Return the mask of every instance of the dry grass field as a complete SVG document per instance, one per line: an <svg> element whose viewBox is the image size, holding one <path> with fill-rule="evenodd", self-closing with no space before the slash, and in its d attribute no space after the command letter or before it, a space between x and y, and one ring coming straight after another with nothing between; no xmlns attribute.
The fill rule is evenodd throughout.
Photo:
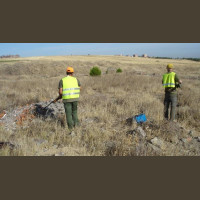
<svg viewBox="0 0 200 200"><path fill-rule="evenodd" d="M199 122L200 116L200 62L185 60L175 60L144 58L138 58L119 56L55 56L53 57L39 57L8 59L2 59L0 63L0 114L5 110L10 111L18 107L43 101L48 101L58 96L58 83L61 78L65 76L65 71L67 66L73 66L75 70L75 75L80 81L82 85L81 96L78 111L81 126L75 129L76 135L72 137L69 133L67 126L63 127L59 121L65 120L65 116L61 116L59 120L42 120L36 119L28 123L27 126L18 126L14 133L4 129L3 124L0 125L0 142L10 142L18 147L11 150L9 146L0 149L0 155L48 156L55 155L78 156L144 156L165 155L169 156L180 155L200 155L200 143L193 139L200 137L200 126ZM163 105L164 91L161 84L162 74L166 72L166 64L173 63L175 67L175 71L179 76L183 82L182 87L179 92L178 122L174 123L166 122L163 118ZM142 138L137 134L127 134L136 129L138 125L134 123L128 125L125 120L143 112L146 114L148 121L142 127L146 134L146 138ZM102 71L101 77L89 77L89 71L94 66L98 66ZM150 141L156 137L163 141L163 145L153 145ZM109 69L117 69L122 68L123 73L105 73ZM35 140L44 140L39 145ZM188 134L192 132L193 138Z"/></svg>

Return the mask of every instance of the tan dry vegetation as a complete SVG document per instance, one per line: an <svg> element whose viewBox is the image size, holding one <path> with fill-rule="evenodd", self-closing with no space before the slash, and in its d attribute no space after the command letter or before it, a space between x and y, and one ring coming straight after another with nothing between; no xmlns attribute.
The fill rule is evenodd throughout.
<svg viewBox="0 0 200 200"><path fill-rule="evenodd" d="M59 80L65 76L66 65L75 67L75 75L81 81L82 87L81 96L79 106L79 117L82 125L75 130L77 136L71 137L68 133L67 127L63 128L58 121L44 121L36 120L24 128L19 127L15 134L7 132L0 126L0 141L11 141L19 147L11 151L7 148L0 151L0 155L55 155L61 152L65 155L139 155L189 155L191 154L179 147L166 149L159 153L159 154L138 137L127 136L127 132L136 128L136 124L129 126L125 123L126 119L143 112L147 115L149 126L150 128L144 127L147 134L147 141L155 137L160 137L167 141L173 140L174 135L181 137L187 136L175 126L174 130L170 131L168 126L163 120L163 102L164 94L161 82L162 74L166 71L165 66L169 63L175 64L175 70L183 81L182 89L179 90L179 105L178 112L179 116L178 121L185 129L200 132L199 120L200 116L199 108L200 96L199 90L200 84L200 66L199 62L184 60L174 60L143 58L136 58L116 56L57 56L53 57L47 57L17 58L18 62L0 63L0 111L12 109L18 106L45 101L57 97L57 89ZM104 74L100 77L89 77L89 71L94 66L98 66ZM106 74L106 70L110 67L116 69L121 68L124 73L116 74ZM46 141L40 145L34 143L36 139L42 139ZM65 120L63 115L60 120ZM197 155L197 151L191 155Z"/></svg>

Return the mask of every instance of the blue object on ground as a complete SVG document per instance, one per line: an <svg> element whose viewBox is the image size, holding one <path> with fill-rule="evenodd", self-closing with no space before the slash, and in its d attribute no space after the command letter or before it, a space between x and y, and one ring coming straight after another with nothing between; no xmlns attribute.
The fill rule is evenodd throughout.
<svg viewBox="0 0 200 200"><path fill-rule="evenodd" d="M147 121L146 115L144 114L141 114L137 115L134 117L137 123L142 123Z"/></svg>

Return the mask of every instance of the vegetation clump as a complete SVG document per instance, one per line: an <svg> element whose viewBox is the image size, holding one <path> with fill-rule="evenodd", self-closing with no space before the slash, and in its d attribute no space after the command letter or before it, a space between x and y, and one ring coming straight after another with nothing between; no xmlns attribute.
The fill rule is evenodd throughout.
<svg viewBox="0 0 200 200"><path fill-rule="evenodd" d="M90 76L97 76L101 75L101 70L96 66L94 66L90 71Z"/></svg>
<svg viewBox="0 0 200 200"><path fill-rule="evenodd" d="M122 71L121 67L120 69L119 67L116 71L116 73L121 73Z"/></svg>

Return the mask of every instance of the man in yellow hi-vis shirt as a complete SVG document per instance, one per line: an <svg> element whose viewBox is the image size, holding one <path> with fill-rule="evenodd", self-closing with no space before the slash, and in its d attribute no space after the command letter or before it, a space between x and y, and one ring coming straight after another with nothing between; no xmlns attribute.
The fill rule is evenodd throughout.
<svg viewBox="0 0 200 200"><path fill-rule="evenodd" d="M67 76L63 78L60 80L58 90L59 88L59 96L55 101L62 98L64 105L66 116L68 126L69 130L72 130L75 126L79 125L79 122L77 113L77 109L80 93L81 86L80 82L77 78L73 77L74 69L71 67L67 67L67 72L66 70Z"/></svg>
<svg viewBox="0 0 200 200"><path fill-rule="evenodd" d="M173 64L168 64L166 70L167 68L167 73L163 75L162 83L164 88L165 88L165 92L164 107L164 118L168 120L169 107L171 103L170 117L170 120L174 121L175 119L176 114L177 98L177 89L180 83L181 85L182 81L178 78L177 74L173 72Z"/></svg>

